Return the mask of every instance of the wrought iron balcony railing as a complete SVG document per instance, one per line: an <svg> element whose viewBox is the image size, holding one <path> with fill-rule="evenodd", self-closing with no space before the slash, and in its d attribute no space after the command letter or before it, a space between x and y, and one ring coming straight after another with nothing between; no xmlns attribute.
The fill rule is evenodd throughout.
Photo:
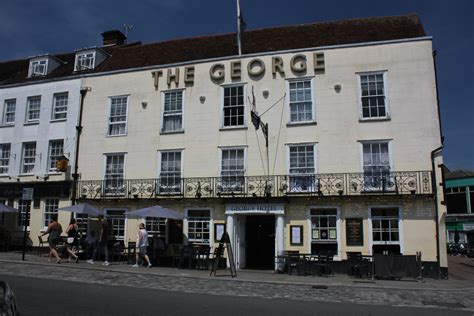
<svg viewBox="0 0 474 316"><path fill-rule="evenodd" d="M369 175L362 173L340 173L305 175L255 176L178 178L172 180L168 178L146 179L99 180L79 181L76 199L114 199L178 198L214 198L237 197L277 197L300 196L348 196L370 194L397 194L401 195L408 194L432 194L431 179L431 171L409 171L407 172L392 172L379 176Z"/></svg>

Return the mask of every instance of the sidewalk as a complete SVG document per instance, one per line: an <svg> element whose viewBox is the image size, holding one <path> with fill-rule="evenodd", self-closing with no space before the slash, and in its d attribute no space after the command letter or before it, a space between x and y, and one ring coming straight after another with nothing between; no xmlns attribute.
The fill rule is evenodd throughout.
<svg viewBox="0 0 474 316"><path fill-rule="evenodd" d="M100 261L96 262L92 265L82 261L78 263L68 263L65 261L59 265L52 263L47 263L47 257L41 257L31 254L26 254L25 261L21 261L21 253L13 252L7 253L0 253L0 262L42 266L58 267L69 269L82 269L100 271L108 271L129 274L136 274L204 279L212 279L216 280L237 282L241 281L246 282L300 285L313 286L348 287L363 287L393 289L413 289L436 290L474 290L474 284L471 278L445 280L425 279L421 282L411 279L407 279L399 281L389 280L376 280L351 278L346 275L337 274L328 277L310 276L302 276L283 274L277 274L272 271L258 270L238 270L236 279L231 277L229 269L221 270L217 270L216 277L210 276L210 270L197 270L181 269L166 267L153 267L147 270L145 267L133 268L132 265L113 262L107 267L102 266ZM472 272L474 277L474 267Z"/></svg>
<svg viewBox="0 0 474 316"><path fill-rule="evenodd" d="M236 278L231 278L229 270L217 270L217 277L210 277L210 270L182 270L174 268L134 268L128 264L112 263L108 266L102 266L100 261L91 265L84 262L77 263L47 263L47 258L28 254L25 262L21 261L21 253L0 253L0 275L10 275L96 284L154 289L179 292L240 297L258 297L268 299L284 299L298 301L354 303L356 304L444 308L452 310L474 311L474 285L472 281L458 280L436 280L428 279L423 282L409 281L377 281L352 279L344 275L329 277L295 276L283 274L275 274L271 271L238 270Z"/></svg>

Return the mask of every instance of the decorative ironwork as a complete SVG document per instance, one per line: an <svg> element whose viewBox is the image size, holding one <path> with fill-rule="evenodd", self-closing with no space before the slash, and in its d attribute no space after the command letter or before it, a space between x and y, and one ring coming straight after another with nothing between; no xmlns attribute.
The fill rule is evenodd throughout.
<svg viewBox="0 0 474 316"><path fill-rule="evenodd" d="M392 194L404 195L425 194L432 194L431 181L431 173L427 171L410 171L408 172L392 172L379 176L369 175L362 173L339 173L304 175L254 176L240 176L232 179L219 177L202 177L177 179L171 183L168 178L165 182L160 179L133 179L123 180L120 186L112 187L104 180L78 181L78 198L87 199L140 199L173 197L174 198L217 198L240 197L259 198L294 196L340 196Z"/></svg>

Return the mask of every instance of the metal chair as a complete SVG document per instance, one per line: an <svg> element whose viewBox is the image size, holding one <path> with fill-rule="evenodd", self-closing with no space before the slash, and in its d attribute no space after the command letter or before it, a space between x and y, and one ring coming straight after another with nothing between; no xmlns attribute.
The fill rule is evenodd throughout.
<svg viewBox="0 0 474 316"><path fill-rule="evenodd" d="M48 245L47 241L44 241L42 238L42 236L38 236L39 245L38 248L38 256L40 256L41 257L43 253L43 248L45 248L44 245Z"/></svg>

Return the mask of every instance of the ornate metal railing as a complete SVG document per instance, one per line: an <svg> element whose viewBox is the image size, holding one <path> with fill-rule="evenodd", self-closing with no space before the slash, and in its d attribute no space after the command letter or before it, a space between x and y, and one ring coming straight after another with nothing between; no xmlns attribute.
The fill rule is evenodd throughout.
<svg viewBox="0 0 474 316"><path fill-rule="evenodd" d="M393 194L403 195L432 194L431 177L431 171L409 171L407 172L391 172L382 176L369 175L362 173L340 173L305 175L258 176L216 177L208 177L169 179L126 179L118 181L97 180L83 181L78 182L77 199L115 199L119 198L132 199L161 198L215 198L238 197L276 197L299 196L340 196Z"/></svg>

